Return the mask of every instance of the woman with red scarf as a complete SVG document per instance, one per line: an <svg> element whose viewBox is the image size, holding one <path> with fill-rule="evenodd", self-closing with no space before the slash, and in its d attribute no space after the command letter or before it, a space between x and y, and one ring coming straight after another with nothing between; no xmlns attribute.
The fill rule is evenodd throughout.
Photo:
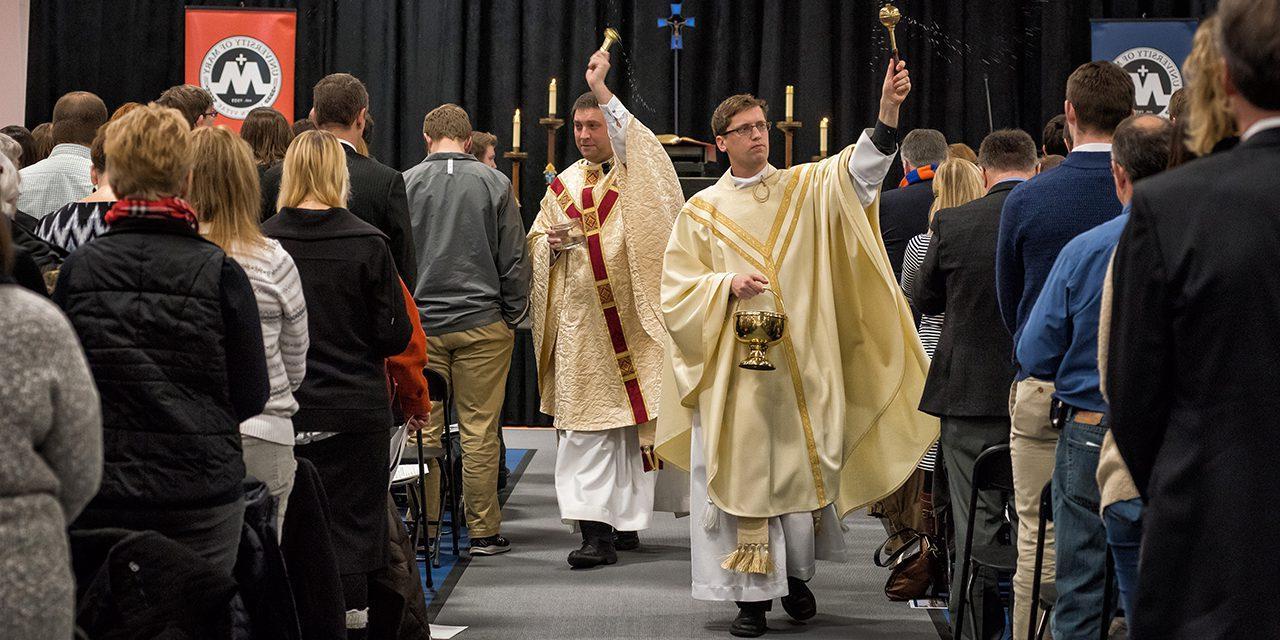
<svg viewBox="0 0 1280 640"><path fill-rule="evenodd" d="M105 465L99 493L72 526L81 529L115 528L155 531L184 544L212 563L213 568L229 574L234 566L243 517L241 482L245 474L240 445L239 423L262 412L268 396L268 376L256 299L244 271L221 248L199 236L196 215L184 200L192 164L188 124L176 110L154 105L138 108L108 126L106 149L111 186L119 199L103 218L109 231L74 252L63 265L54 298L69 317L79 337L101 395Z"/></svg>

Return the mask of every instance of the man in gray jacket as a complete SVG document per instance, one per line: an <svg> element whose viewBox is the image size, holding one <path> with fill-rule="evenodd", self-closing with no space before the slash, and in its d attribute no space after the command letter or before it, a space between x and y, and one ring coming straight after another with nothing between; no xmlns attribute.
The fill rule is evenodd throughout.
<svg viewBox="0 0 1280 640"><path fill-rule="evenodd" d="M445 376L453 388L463 451L463 495L472 556L508 552L510 543L500 535L501 516L497 493L497 476L500 463L499 422L514 341L513 327L527 314L530 270L525 253L525 232L509 179L469 154L471 126L467 113L455 104L444 104L427 114L422 127L429 154L424 161L404 173L419 273L414 294L427 340L428 368ZM442 406L435 407L425 445L439 446L443 430Z"/></svg>

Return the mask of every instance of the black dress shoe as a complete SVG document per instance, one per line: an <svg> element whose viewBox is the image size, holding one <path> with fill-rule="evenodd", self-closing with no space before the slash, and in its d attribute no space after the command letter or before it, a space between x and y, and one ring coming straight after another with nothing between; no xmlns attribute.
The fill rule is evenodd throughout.
<svg viewBox="0 0 1280 640"><path fill-rule="evenodd" d="M574 568L579 569L590 568L598 566L615 564L617 560L616 551L610 546L606 547L595 541L588 541L583 543L580 549L570 552L567 559L569 564Z"/></svg>
<svg viewBox="0 0 1280 640"><path fill-rule="evenodd" d="M784 609L790 617L797 621L804 621L812 618L817 614L815 597L805 582L793 577L788 577L789 593L780 599Z"/></svg>
<svg viewBox="0 0 1280 640"><path fill-rule="evenodd" d="M767 607L761 606L768 603L740 603L738 615L730 626L730 635L737 637L758 637L764 635L768 630L766 615Z"/></svg>
<svg viewBox="0 0 1280 640"><path fill-rule="evenodd" d="M633 551L638 549L640 544L638 532L630 531L616 531L613 537L615 549L619 551Z"/></svg>

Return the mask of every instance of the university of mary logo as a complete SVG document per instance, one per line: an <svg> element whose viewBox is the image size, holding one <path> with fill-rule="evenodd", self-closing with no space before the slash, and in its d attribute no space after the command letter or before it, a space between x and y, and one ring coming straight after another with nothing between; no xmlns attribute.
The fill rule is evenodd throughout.
<svg viewBox="0 0 1280 640"><path fill-rule="evenodd" d="M1135 103L1137 112L1158 115L1166 115L1172 94L1183 87L1183 80L1177 63L1161 50L1150 47L1138 47L1127 50L1115 58L1114 62L1128 72L1135 84Z"/></svg>
<svg viewBox="0 0 1280 640"><path fill-rule="evenodd" d="M272 106L280 94L282 77L281 66L276 55L267 44L255 38L244 36L233 36L224 39L211 47L202 60L200 71L200 82L213 96L215 109L223 116L234 119L244 119L251 110L257 107Z"/></svg>

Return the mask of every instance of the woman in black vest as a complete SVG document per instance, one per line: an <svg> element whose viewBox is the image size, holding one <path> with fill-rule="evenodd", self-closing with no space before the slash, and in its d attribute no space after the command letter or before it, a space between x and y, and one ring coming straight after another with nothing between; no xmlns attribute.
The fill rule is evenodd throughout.
<svg viewBox="0 0 1280 640"><path fill-rule="evenodd" d="M243 518L241 482L244 476L238 423L261 412L268 397L268 379L257 304L245 272L216 245L199 236L196 215L183 199L192 164L188 126L176 110L158 106L137 108L108 126L106 149L111 187L120 198L104 216L109 231L75 251L63 265L54 298L70 318L83 346L101 396L105 462L101 490L72 527L153 530L185 544L226 572L233 570Z"/></svg>
<svg viewBox="0 0 1280 640"><path fill-rule="evenodd" d="M412 327L385 234L346 210L349 182L344 153L336 136L318 130L302 133L292 143L284 159L277 214L263 224L263 233L279 241L296 263L307 303L310 344L307 354L306 377L294 396L300 406L292 421L298 436L295 456L310 460L320 474L332 515L330 531L339 560L348 610L365 609L368 601L368 576L388 563L386 501L388 488L390 432L393 423L384 359L401 353L410 341Z"/></svg>

